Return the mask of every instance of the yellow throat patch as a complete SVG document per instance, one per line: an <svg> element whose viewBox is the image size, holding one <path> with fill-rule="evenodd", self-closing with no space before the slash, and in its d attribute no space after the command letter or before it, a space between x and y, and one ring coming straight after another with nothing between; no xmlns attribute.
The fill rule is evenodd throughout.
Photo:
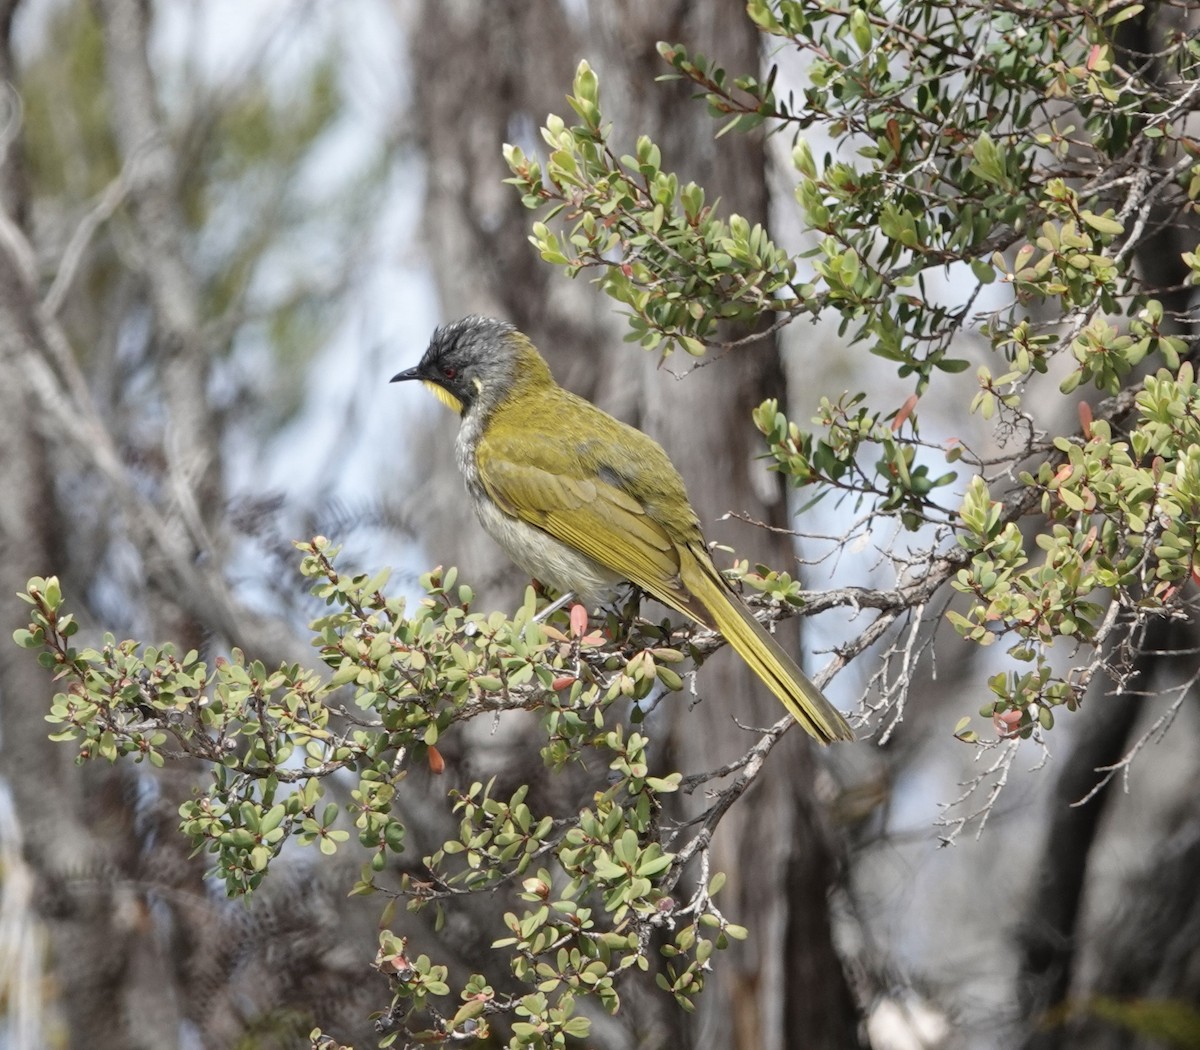
<svg viewBox="0 0 1200 1050"><path fill-rule="evenodd" d="M431 381L426 380L422 382L437 398L441 402L447 407L456 413L461 415L463 408L461 401L443 387Z"/></svg>

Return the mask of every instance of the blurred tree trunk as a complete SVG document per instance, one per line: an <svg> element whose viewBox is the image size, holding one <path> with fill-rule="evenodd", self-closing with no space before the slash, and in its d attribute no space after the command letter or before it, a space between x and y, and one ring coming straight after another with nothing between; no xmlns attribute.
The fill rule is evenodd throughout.
<svg viewBox="0 0 1200 1050"><path fill-rule="evenodd" d="M1156 955L1162 940L1151 936L1141 914L1133 927L1123 915L1102 924L1102 932L1089 933L1084 899L1105 832L1112 834L1111 810L1121 781L1115 777L1084 804L1077 804L1092 793L1106 769L1118 764L1132 746L1137 729L1146 730L1144 697L1167 687L1170 672L1189 674L1165 653L1188 651L1193 632L1189 625L1152 624L1133 679L1138 694L1095 695L1083 713L1084 722L1056 776L1044 846L1036 867L1038 885L1017 931L1018 953L1017 991L1022 1019L1029 1026L1023 1037L1023 1050L1055 1050L1075 1045L1082 1047L1123 1046L1129 1034L1102 1024L1085 1023L1082 1041L1076 1041L1077 1026L1060 1029L1073 999L1082 1002L1100 989L1082 987L1078 981L1087 959L1101 943L1100 981L1122 985L1126 993L1144 992L1155 978L1155 969L1137 966L1143 985L1126 972L1126 963L1140 935L1151 944ZM1182 886L1177 870L1163 871L1162 886L1154 886L1154 867L1143 873L1154 908L1165 914L1180 905L1172 899ZM1130 942L1126 953L1110 950L1114 935ZM1187 894L1190 903L1195 883L1193 879Z"/></svg>
<svg viewBox="0 0 1200 1050"><path fill-rule="evenodd" d="M766 341L697 370L681 383L659 368L658 358L622 346L616 309L588 285L570 282L541 262L527 244L529 214L499 181L507 175L499 150L505 140L538 149L537 129L548 111L563 113L576 62L586 56L598 70L605 108L618 128L647 133L662 146L664 166L698 182L728 210L765 222L768 202L762 139L740 135L714 142L717 126L684 87L653 82L666 68L654 48L659 39L679 40L738 72L758 69L758 36L740 6L718 3L590 4L589 37L602 51L584 56L565 5L553 2L446 5L426 0L419 7L413 39L418 120L430 167L425 223L447 320L472 311L508 317L529 334L548 357L559 381L661 440L683 475L702 521L711 525L727 510L786 526L785 494L755 459L760 448L748 414L765 396L785 397L783 374L773 343ZM827 896L836 869L822 820L812 800L813 748L794 730L776 750L749 803L736 806L713 842L713 866L731 877L723 898L730 917L753 931L748 945L723 958L694 1015L684 1015L668 997L639 997L631 1023L639 1046L842 1049L857 1045L855 1009L832 941ZM665 766L695 771L717 767L743 752L755 738L733 724L770 725L783 713L776 702L732 652L721 652L700 673L702 703L691 709L685 696L672 696L652 717L671 719ZM451 456L454 420L445 418L414 454L427 481L420 492L429 538L437 537L436 556L459 562L471 578L504 583L487 594L511 604L524 580L473 523L463 521L464 498ZM709 530L709 538L731 543L742 555L788 569L795 555L787 538L736 523ZM458 98L474 99L465 129Z"/></svg>

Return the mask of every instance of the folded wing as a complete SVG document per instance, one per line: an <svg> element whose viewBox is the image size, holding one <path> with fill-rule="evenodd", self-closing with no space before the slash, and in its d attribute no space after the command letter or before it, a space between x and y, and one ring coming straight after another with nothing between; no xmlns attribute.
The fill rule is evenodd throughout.
<svg viewBox="0 0 1200 1050"><path fill-rule="evenodd" d="M708 627L714 626L705 608L687 591L680 578L680 553L671 537L632 494L600 478L579 478L508 459L482 447L478 451L481 479L489 495L504 512L538 527L596 562L617 573L659 601Z"/></svg>

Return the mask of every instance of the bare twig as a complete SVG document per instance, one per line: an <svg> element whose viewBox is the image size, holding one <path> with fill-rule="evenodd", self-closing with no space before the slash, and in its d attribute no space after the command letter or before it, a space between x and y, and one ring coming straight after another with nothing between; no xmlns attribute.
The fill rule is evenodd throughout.
<svg viewBox="0 0 1200 1050"><path fill-rule="evenodd" d="M1086 805L1120 772L1124 790L1128 793L1130 772L1137 755L1152 741L1157 742L1161 740L1179 712L1180 708L1200 679L1200 668L1187 681L1170 691L1178 693L1168 707L1137 740L1125 755L1117 762L1110 765L1097 767L1096 772L1103 775L1083 797L1071 804L1076 807Z"/></svg>

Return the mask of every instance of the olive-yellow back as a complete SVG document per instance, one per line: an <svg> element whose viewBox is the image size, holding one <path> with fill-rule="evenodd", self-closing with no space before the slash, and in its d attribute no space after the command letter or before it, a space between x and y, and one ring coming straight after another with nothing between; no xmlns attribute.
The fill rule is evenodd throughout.
<svg viewBox="0 0 1200 1050"><path fill-rule="evenodd" d="M501 322L470 318L437 332L422 364L396 378L419 378L442 388L462 413L457 456L481 522L517 563L547 584L588 601L606 600L626 580L667 606L722 635L809 733L822 742L853 739L851 728L724 580L713 564L681 478L659 443L557 385L541 356L527 338Z"/></svg>

